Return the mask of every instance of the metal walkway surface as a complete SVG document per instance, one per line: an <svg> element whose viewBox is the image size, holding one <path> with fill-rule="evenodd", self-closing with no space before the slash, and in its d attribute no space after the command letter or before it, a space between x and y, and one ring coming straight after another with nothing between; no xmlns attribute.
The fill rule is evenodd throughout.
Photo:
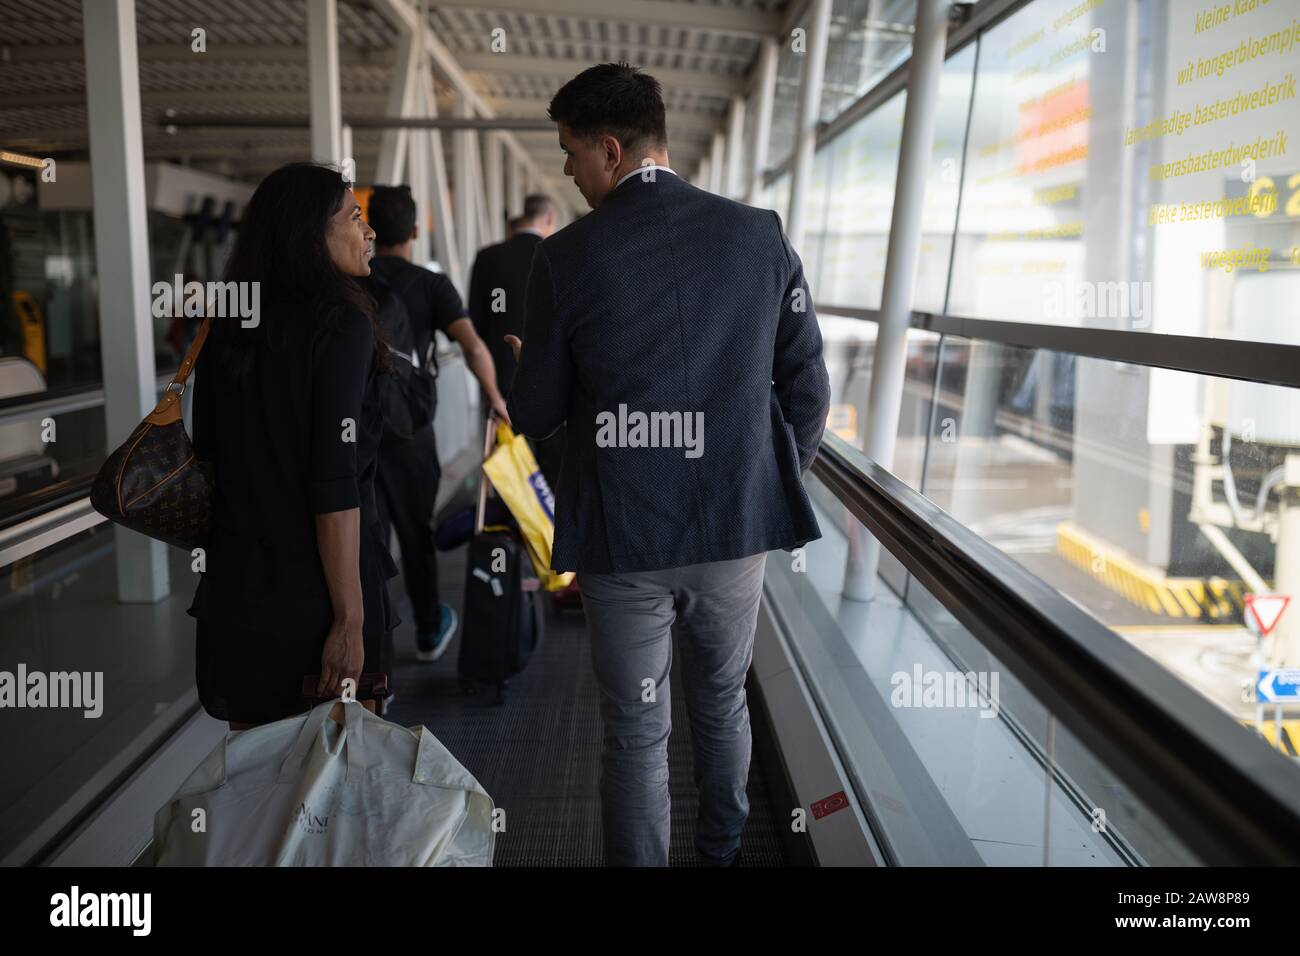
<svg viewBox="0 0 1300 956"><path fill-rule="evenodd" d="M459 631L443 658L432 664L414 660L414 626L400 576L389 582L401 622L395 632L394 700L386 717L401 725L425 724L485 788L505 813L505 830L496 838L496 866L603 866L599 789L601 734L597 688L581 613L571 610L558 617L548 612L545 637L524 673L512 680L506 703L495 705L495 690L487 689L472 697L462 694L455 671L461 637ZM696 866L692 837L698 803L693 779L690 730L676 662L672 676L672 733L669 744L672 832L669 863L673 866ZM749 779L750 817L742 838L740 866L784 866L788 862L777 827L788 815L773 812L764 769L756 744ZM439 555L441 597L459 611L465 571L465 548ZM754 736L764 731L755 719Z"/></svg>

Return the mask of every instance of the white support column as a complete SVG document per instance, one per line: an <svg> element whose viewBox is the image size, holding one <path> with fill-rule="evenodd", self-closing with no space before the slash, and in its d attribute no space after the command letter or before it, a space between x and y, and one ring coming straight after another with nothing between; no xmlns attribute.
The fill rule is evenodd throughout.
<svg viewBox="0 0 1300 956"><path fill-rule="evenodd" d="M718 195L725 195L726 177L725 137L720 131L712 134L710 153L710 191Z"/></svg>
<svg viewBox="0 0 1300 956"><path fill-rule="evenodd" d="M310 121L312 157L314 161L335 164L341 161L340 127L341 121L337 11L336 0L307 0Z"/></svg>
<svg viewBox="0 0 1300 956"><path fill-rule="evenodd" d="M396 60L387 102L386 116L410 117L418 95L419 62L420 50L411 30L404 27L399 30ZM380 185L399 185L403 180L407 152L408 130L403 129L386 129L382 132L379 155L373 182Z"/></svg>
<svg viewBox="0 0 1300 956"><path fill-rule="evenodd" d="M707 190L711 190L712 186L712 181L711 162L709 157L705 156L701 161L698 175L700 188Z"/></svg>
<svg viewBox="0 0 1300 956"><path fill-rule="evenodd" d="M157 402L141 118L134 0L104 0L82 4L86 89L92 181L99 324L107 444L111 449L124 440ZM125 602L156 602L170 593L166 544L117 526L114 530L118 598Z"/></svg>
<svg viewBox="0 0 1300 956"><path fill-rule="evenodd" d="M754 152L751 158L750 178L748 186L747 199L751 204L757 201L757 197L764 187L763 176L765 172L770 141L771 125L774 104L778 59L777 40L769 38L763 41L759 54L756 92L757 96L755 122Z"/></svg>
<svg viewBox="0 0 1300 956"><path fill-rule="evenodd" d="M476 176L473 167L473 145L475 134L473 130L459 130L452 133L455 193L455 210L454 214L459 242L459 260L467 265L473 261L477 240L477 218L476 201L474 193ZM467 118L472 115L472 110L466 98L458 93L456 100L455 116Z"/></svg>
<svg viewBox="0 0 1300 956"><path fill-rule="evenodd" d="M458 288L464 291L462 263L457 244L457 229L450 202L444 139L440 130L428 130L428 136L423 138L427 144L430 170L432 174L431 197L434 223L432 240L435 256L443 270ZM433 117L438 114L432 78L427 72L423 75L421 92L424 115Z"/></svg>
<svg viewBox="0 0 1300 956"><path fill-rule="evenodd" d="M506 213L512 218L522 215L524 194L523 185L523 171L518 161L512 156L507 155L506 167L508 172L507 187Z"/></svg>
<svg viewBox="0 0 1300 956"><path fill-rule="evenodd" d="M485 244L489 242L500 242L504 237L504 175L503 158L504 148L499 136L490 132L485 135L483 146L485 152L484 163L484 173L486 180L486 201L489 230L485 238Z"/></svg>
<svg viewBox="0 0 1300 956"><path fill-rule="evenodd" d="M801 77L789 204L786 217L786 230L790 243L797 253L803 254L807 187L810 180L814 157L816 132L819 118L832 0L811 0L806 40L807 44Z"/></svg>
<svg viewBox="0 0 1300 956"><path fill-rule="evenodd" d="M490 225L487 208L484 169L485 161L481 150L482 138L481 133L473 132L470 138L471 161L470 166L472 173L475 220L475 245L473 251L475 256L479 248L490 242ZM474 256L469 256L465 261L472 264Z"/></svg>
<svg viewBox="0 0 1300 956"><path fill-rule="evenodd" d="M725 187L727 197L740 200L745 195L745 185L743 181L745 166L743 159L746 101L743 96L737 96L732 98L728 122L728 130L726 140L727 169Z"/></svg>
<svg viewBox="0 0 1300 956"><path fill-rule="evenodd" d="M416 208L416 238L412 246L412 261L423 267L431 257L431 238L429 234L429 213L433 199L430 180L429 144L427 138L417 134L407 137L408 161L407 165L408 181Z"/></svg>
<svg viewBox="0 0 1300 956"><path fill-rule="evenodd" d="M890 224L881 306L867 409L865 454L886 469L892 469L906 369L907 341L922 237L921 224L927 172L931 164L940 82L943 68L950 0L918 0L893 209ZM856 600L869 600L873 595L879 558L879 542L859 532L851 536L843 596Z"/></svg>
<svg viewBox="0 0 1300 956"><path fill-rule="evenodd" d="M340 145L341 171L354 183L358 181L358 175L353 150L353 144L352 129L350 125L345 124L340 127Z"/></svg>
<svg viewBox="0 0 1300 956"><path fill-rule="evenodd" d="M471 114L493 119L496 114L475 89L469 78L450 51L433 32L420 29L421 19L416 6L408 0L370 0L370 5L391 23L417 33L417 41L459 96L467 100ZM501 136L508 148L532 175L540 175L536 163L514 134L507 131L501 131Z"/></svg>

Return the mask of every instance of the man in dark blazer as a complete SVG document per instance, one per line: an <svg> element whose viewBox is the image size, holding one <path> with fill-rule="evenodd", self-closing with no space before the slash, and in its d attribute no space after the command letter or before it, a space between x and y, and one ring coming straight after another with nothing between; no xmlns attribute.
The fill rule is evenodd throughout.
<svg viewBox="0 0 1300 956"><path fill-rule="evenodd" d="M480 249L473 264L470 278L468 310L479 337L487 344L495 365L497 384L503 394L508 394L515 368L514 355L504 336L523 334L524 302L528 276L536 246L555 230L556 212L554 202L543 194L531 194L524 198L524 208L517 230L504 241Z"/></svg>
<svg viewBox="0 0 1300 956"><path fill-rule="evenodd" d="M829 386L818 325L800 262L775 213L728 200L691 186L669 168L662 95L656 80L622 63L588 68L564 86L549 104L569 175L594 211L537 245L528 287L523 342L508 409L517 431L542 438L567 422L568 441L558 485L553 568L578 571L601 698L605 740L600 788L606 863L618 865L667 865L669 839L668 740L672 630L676 626L700 798L695 850L702 863L732 865L748 810L746 787L752 746L745 690L767 551L794 548L821 536L802 481L821 440L829 405Z"/></svg>
<svg viewBox="0 0 1300 956"><path fill-rule="evenodd" d="M483 248L478 252L471 271L468 308L476 330L491 352L501 393L507 394L515 372L516 361L512 350L506 340L507 335L519 336L523 334L525 291L534 253L538 244L554 232L557 219L555 204L547 195L531 194L524 199L522 216L512 221L513 233L503 241ZM563 450L564 436L562 429L544 441L532 441L538 463L549 484L554 485L557 480ZM491 406L484 396L481 406L486 412Z"/></svg>

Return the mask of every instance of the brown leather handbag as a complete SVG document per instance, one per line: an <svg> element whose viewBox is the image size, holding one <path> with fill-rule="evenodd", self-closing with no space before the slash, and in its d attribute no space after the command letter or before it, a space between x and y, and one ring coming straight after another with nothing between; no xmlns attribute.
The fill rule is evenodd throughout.
<svg viewBox="0 0 1300 956"><path fill-rule="evenodd" d="M197 458L183 422L180 400L209 331L210 318L204 319L173 380L167 385L156 407L108 458L95 478L90 494L91 505L111 521L145 535L188 550L207 544L213 506L214 482L211 467Z"/></svg>

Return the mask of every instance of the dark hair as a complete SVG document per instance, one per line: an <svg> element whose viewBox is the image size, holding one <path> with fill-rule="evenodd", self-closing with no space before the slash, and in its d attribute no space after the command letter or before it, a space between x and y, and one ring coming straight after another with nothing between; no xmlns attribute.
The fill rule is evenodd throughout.
<svg viewBox="0 0 1300 956"><path fill-rule="evenodd" d="M530 221L542 217L554 208L554 203L549 196L542 194L529 194L524 200L522 216L519 218L523 221Z"/></svg>
<svg viewBox="0 0 1300 956"><path fill-rule="evenodd" d="M244 213L222 279L227 282L259 282L260 312L258 325L244 329L237 318L212 320L210 348L239 376L249 372L256 349L282 347L292 324L335 321L351 308L365 314L375 331L374 360L379 368L388 368L387 349L378 325L375 301L355 279L338 270L330 258L326 238L330 220L341 207L349 186L337 169L315 163L292 163L273 171L257 186Z"/></svg>
<svg viewBox="0 0 1300 956"><path fill-rule="evenodd" d="M376 246L383 247L399 245L411 237L417 221L417 208L408 185L394 186L374 186L367 208L368 223L376 233Z"/></svg>
<svg viewBox="0 0 1300 956"><path fill-rule="evenodd" d="M574 134L586 138L607 134L615 136L626 150L648 147L662 148L667 145L665 110L660 84L653 77L626 63L607 63L588 68L562 86L550 102L547 114L552 121L566 124Z"/></svg>

